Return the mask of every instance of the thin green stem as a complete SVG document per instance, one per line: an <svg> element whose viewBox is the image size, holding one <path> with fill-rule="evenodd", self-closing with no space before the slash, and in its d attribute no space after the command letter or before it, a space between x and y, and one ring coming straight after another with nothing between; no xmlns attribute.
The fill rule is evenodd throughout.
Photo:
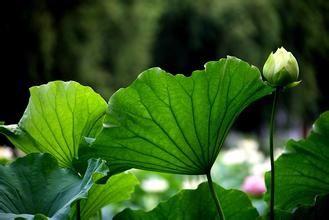
<svg viewBox="0 0 329 220"><path fill-rule="evenodd" d="M275 216L274 214L275 194L275 175L274 156L274 150L273 141L275 122L275 118L278 100L279 90L281 89L277 88L274 93L274 94L271 117L270 122L270 138L269 142L270 146L270 152L271 172L270 191L270 220L274 220Z"/></svg>
<svg viewBox="0 0 329 220"><path fill-rule="evenodd" d="M218 214L220 218L220 220L225 220L225 217L223 211L221 207L220 202L217 196L217 193L216 193L214 188L212 179L210 174L210 170L207 174L207 178L210 191L211 194L214 200Z"/></svg>
<svg viewBox="0 0 329 220"><path fill-rule="evenodd" d="M76 204L77 213L76 218L76 220L81 220L81 211L80 204L80 200L78 200Z"/></svg>

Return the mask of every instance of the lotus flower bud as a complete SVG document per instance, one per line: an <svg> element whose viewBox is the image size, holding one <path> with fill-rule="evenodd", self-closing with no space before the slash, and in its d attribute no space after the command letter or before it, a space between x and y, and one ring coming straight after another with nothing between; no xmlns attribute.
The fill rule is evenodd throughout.
<svg viewBox="0 0 329 220"><path fill-rule="evenodd" d="M264 183L264 178L256 175L252 175L254 176L247 176L244 181L242 187L243 190L249 194L253 196L261 196L266 190L265 181Z"/></svg>
<svg viewBox="0 0 329 220"><path fill-rule="evenodd" d="M292 53L287 51L282 47L281 46L273 55L273 51L270 55L264 65L263 70L263 76L265 79L271 86L276 87L283 87L291 85L298 83L299 69L298 64L296 59L292 54Z"/></svg>

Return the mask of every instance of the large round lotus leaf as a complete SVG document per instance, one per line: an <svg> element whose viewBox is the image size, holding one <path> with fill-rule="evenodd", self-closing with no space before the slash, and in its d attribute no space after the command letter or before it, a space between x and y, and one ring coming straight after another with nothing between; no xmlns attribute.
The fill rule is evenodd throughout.
<svg viewBox="0 0 329 220"><path fill-rule="evenodd" d="M85 174L82 178L71 171L70 169L60 168L55 158L49 154L42 154L34 153L18 159L8 166L4 166L0 165L0 220L11 219L21 217L27 219L42 219L47 217L54 220L61 220L66 218L73 203L78 200L86 197L88 192L96 180L95 177L105 176L108 170L104 161L98 160L90 160Z"/></svg>

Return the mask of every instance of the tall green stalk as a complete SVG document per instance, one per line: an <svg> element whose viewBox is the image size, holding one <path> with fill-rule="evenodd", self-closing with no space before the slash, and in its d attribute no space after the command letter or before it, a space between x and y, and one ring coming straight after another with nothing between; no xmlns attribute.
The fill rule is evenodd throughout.
<svg viewBox="0 0 329 220"><path fill-rule="evenodd" d="M275 218L274 212L275 196L275 175L274 156L274 150L273 141L275 122L275 118L278 100L279 90L281 89L277 88L275 89L272 108L272 110L270 122L270 137L269 141L270 147L270 154L271 168L271 172L270 191L270 220L274 220Z"/></svg>
<svg viewBox="0 0 329 220"><path fill-rule="evenodd" d="M225 220L225 218L222 208L220 204L220 202L217 196L217 194L214 188L212 179L210 174L210 170L207 174L207 179L210 191L211 194L214 200L218 214L221 220Z"/></svg>
<svg viewBox="0 0 329 220"><path fill-rule="evenodd" d="M80 200L78 200L76 204L77 213L76 216L76 220L81 220L81 213Z"/></svg>

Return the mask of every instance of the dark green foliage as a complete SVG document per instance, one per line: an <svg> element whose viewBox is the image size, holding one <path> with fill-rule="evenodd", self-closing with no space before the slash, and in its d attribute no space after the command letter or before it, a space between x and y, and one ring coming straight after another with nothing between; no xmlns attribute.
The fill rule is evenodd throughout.
<svg viewBox="0 0 329 220"><path fill-rule="evenodd" d="M329 217L328 209L329 199L329 194L328 194L324 196L320 196L316 198L315 205L313 206L304 206L297 209L292 216L294 216L291 218L295 220L312 219L328 219Z"/></svg>
<svg viewBox="0 0 329 220"><path fill-rule="evenodd" d="M187 75L196 69L201 69L204 63L208 61L229 55L237 56L254 64L261 66L265 60L263 60L278 42L280 30L279 21L276 12L269 1L258 0L254 1L228 0L217 1L215 0L197 0L193 1L185 0L169 0L159 20L159 30L156 36L152 55L153 65L161 67L172 73L183 73Z"/></svg>
<svg viewBox="0 0 329 220"><path fill-rule="evenodd" d="M1 46L4 56L1 68L6 80L0 81L0 94L6 94L9 90L14 101L8 100L5 108L0 108L0 116L8 123L16 122L24 109L27 97L26 90L32 85L41 84L54 79L69 80L73 79L92 86L107 98L117 89L128 84L135 78L136 74L151 66L159 66L171 72L188 74L195 69L200 69L207 60L214 60L227 54L239 57L259 66L263 64L268 53L275 48L282 45L294 53L302 66L302 86L297 93L298 98L289 98L287 102L297 117L301 116L311 122L319 111L317 105L318 97L321 104L320 109L325 109L328 105L325 98L328 94L325 84L326 80L325 67L328 62L326 54L328 50L328 12L329 5L327 0L308 1L304 0L254 1L232 0L173 0L165 1L155 0L151 2L147 0L113 0L109 1L93 0L70 0L46 1L30 0L22 2L13 0L4 2L1 23ZM252 112L257 117L259 112ZM316 82L320 85L319 91Z"/></svg>
<svg viewBox="0 0 329 220"><path fill-rule="evenodd" d="M41 215L49 217L50 219L59 220L64 219L68 216L71 205L78 200L87 197L88 192L96 180L101 176L105 176L108 170L103 160L91 160L83 178L68 169L60 168L55 158L49 154L38 154L34 153L18 159L8 166L4 166L0 165L0 220L11 219L20 217L31 220Z"/></svg>
<svg viewBox="0 0 329 220"><path fill-rule="evenodd" d="M300 118L305 122L312 123L319 113L324 111L329 108L328 100L329 94L327 87L327 76L326 71L329 60L327 53L329 49L329 18L328 14L329 6L329 1L325 0L317 0L313 1L301 0L272 0L276 12L279 17L279 21L281 28L280 40L279 44L291 49L300 64L302 84L295 91L290 93L285 102L289 107L291 112L293 112L295 117ZM292 117L292 122L296 119Z"/></svg>

